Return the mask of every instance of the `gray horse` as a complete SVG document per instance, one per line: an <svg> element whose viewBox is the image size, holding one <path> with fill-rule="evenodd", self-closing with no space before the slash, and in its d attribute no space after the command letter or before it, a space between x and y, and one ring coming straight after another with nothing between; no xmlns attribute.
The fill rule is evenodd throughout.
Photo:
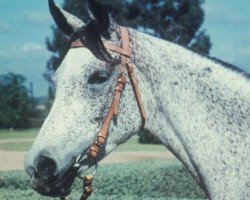
<svg viewBox="0 0 250 200"><path fill-rule="evenodd" d="M183 164L211 200L243 200L250 199L250 83L248 75L234 67L218 60L207 58L175 44L145 34L128 28L132 53L132 61L135 67L135 72L147 116L145 129L158 138ZM54 81L56 88L54 104L35 141L25 160L25 169L31 177L31 186L40 193L48 196L63 197L68 195L76 174L73 169L77 156L85 154L95 139L110 105L114 94L114 86L119 75L120 54L105 50L103 43L121 45L120 28L110 16L102 3L96 0L88 0L88 7L92 21L86 24L81 20L56 6L53 0L49 0L50 10L55 21L61 30L73 40L79 38L88 44L88 48L78 48L70 49L54 76ZM120 144L125 142L141 129L141 118L131 84L131 80L127 79L126 87L121 98L119 116L116 120L111 122L109 129L109 137L99 152L98 161L107 155ZM95 163L87 158L82 164L81 169L86 170ZM106 57L111 57L114 62L108 62Z"/></svg>

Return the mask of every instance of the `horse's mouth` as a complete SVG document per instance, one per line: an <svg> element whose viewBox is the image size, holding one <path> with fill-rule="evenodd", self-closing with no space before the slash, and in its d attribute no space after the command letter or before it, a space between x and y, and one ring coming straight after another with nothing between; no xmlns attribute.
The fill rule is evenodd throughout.
<svg viewBox="0 0 250 200"><path fill-rule="evenodd" d="M68 196L71 192L71 187L77 174L75 171L69 170L63 177L52 182L47 182L39 178L33 176L31 179L30 183L32 188L40 194L44 196L55 197L64 197Z"/></svg>
<svg viewBox="0 0 250 200"><path fill-rule="evenodd" d="M71 187L73 184L75 179L78 175L78 169L80 168L76 168L73 166L68 170L60 177L55 178L54 180L49 182L45 181L38 177L34 176L31 179L30 184L32 188L40 194L44 196L55 197L64 197L68 196L71 192ZM87 170L95 164L92 159L88 158L83 161L81 166L82 170L83 171Z"/></svg>

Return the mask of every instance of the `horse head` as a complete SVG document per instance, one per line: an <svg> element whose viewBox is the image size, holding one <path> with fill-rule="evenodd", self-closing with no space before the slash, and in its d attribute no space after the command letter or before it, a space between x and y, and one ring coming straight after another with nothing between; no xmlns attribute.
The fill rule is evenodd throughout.
<svg viewBox="0 0 250 200"><path fill-rule="evenodd" d="M56 23L63 33L68 36L71 42L79 41L85 46L78 48L70 48L53 78L56 89L56 93L53 105L50 112L25 160L25 168L27 172L31 177L31 186L41 194L48 196L60 197L64 197L68 195L72 184L77 174L77 170L75 164L77 157L87 155L89 149L96 139L98 133L102 126L111 104L115 93L114 88L120 73L121 54L109 51L105 48L105 44L121 45L121 39L120 28L112 18L103 4L96 0L91 0L87 1L88 9L92 20L86 24L80 19L63 10L56 5L53 0L49 0L49 5L51 13ZM87 156L81 162L81 169L86 170L102 159L118 145L124 142L131 136L140 129L141 121L140 113L135 111L137 106L130 81L127 78L127 83L120 103L119 116L112 118L109 127L109 137L100 148L98 155L95 160Z"/></svg>

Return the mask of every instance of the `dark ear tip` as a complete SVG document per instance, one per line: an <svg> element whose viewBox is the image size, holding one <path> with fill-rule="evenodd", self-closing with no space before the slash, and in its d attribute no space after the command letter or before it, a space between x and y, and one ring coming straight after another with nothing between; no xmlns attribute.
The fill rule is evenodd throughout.
<svg viewBox="0 0 250 200"><path fill-rule="evenodd" d="M93 17L98 23L101 33L102 36L107 39L110 39L110 34L109 30L111 22L109 21L111 20L109 14L107 6L104 4L102 0L87 0L87 3L88 9L92 15Z"/></svg>
<svg viewBox="0 0 250 200"><path fill-rule="evenodd" d="M55 4L54 0L48 0L48 4L51 5L55 5Z"/></svg>
<svg viewBox="0 0 250 200"><path fill-rule="evenodd" d="M55 4L54 0L48 0L48 4L49 6L50 12L55 8Z"/></svg>

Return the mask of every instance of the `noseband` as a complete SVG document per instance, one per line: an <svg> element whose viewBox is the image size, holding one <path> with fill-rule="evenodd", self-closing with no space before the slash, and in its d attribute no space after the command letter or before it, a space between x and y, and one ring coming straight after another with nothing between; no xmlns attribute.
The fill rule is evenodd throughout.
<svg viewBox="0 0 250 200"><path fill-rule="evenodd" d="M84 190L80 200L86 200L91 194L93 190L92 183L97 167L97 156L101 146L105 143L108 136L108 132L110 124L113 118L118 115L121 96L125 86L126 82L126 70L130 79L133 89L134 93L140 113L142 121L141 127L143 128L146 120L146 116L144 108L138 86L138 83L135 77L134 68L132 64L131 57L132 52L130 47L129 34L128 29L124 27L120 27L120 33L122 45L121 47L111 44L104 44L107 50L120 54L121 56L120 74L119 75L115 87L115 93L111 104L105 118L104 117L103 123L101 129L98 134L94 143L90 147L88 151L88 158L93 158L96 164L96 168L94 173L83 178L84 182L83 188ZM72 41L70 48L86 47L80 40ZM86 159L81 156L79 156L76 162L75 167L81 167L82 161ZM81 168L78 171L80 174ZM64 197L60 199L65 199Z"/></svg>

